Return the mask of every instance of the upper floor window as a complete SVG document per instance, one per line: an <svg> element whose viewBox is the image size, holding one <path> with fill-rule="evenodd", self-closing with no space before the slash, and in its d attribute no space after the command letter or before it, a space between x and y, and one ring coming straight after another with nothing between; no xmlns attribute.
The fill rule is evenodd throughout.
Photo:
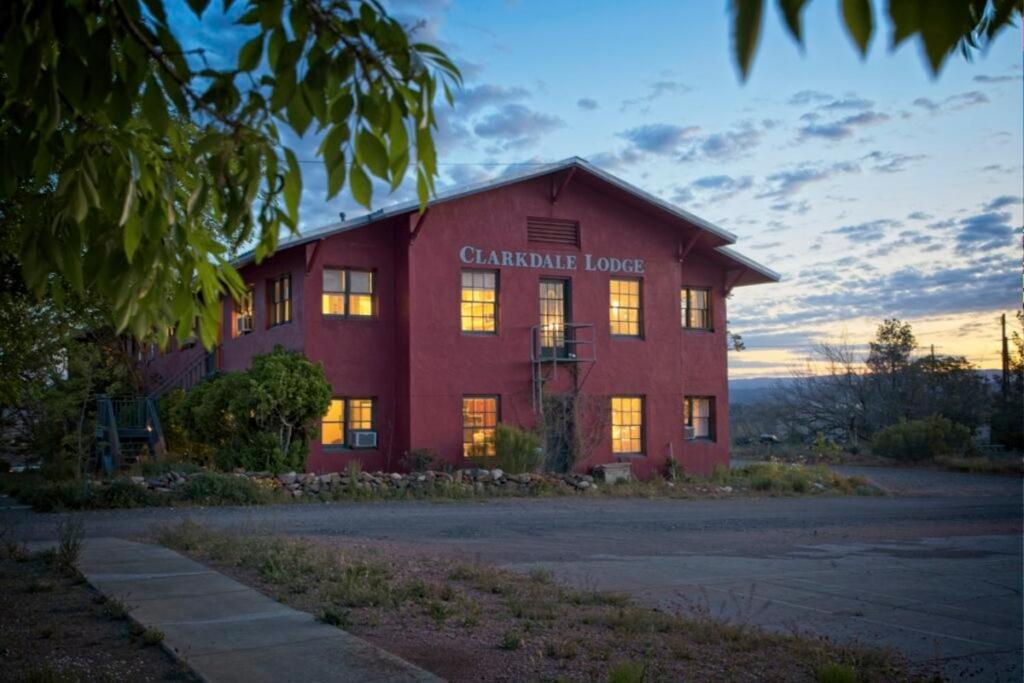
<svg viewBox="0 0 1024 683"><path fill-rule="evenodd" d="M711 290L707 288L683 287L681 291L680 301L682 324L684 328L693 329L712 330L711 310L710 306L711 298Z"/></svg>
<svg viewBox="0 0 1024 683"><path fill-rule="evenodd" d="M483 333L497 333L497 315L498 275L496 271L463 270L461 274L461 328L462 332Z"/></svg>
<svg viewBox="0 0 1024 683"><path fill-rule="evenodd" d="M642 315L641 286L640 279L610 279L610 327L612 336L641 336Z"/></svg>
<svg viewBox="0 0 1024 683"><path fill-rule="evenodd" d="M714 397L685 397L684 402L685 439L698 439L715 440L714 419Z"/></svg>
<svg viewBox="0 0 1024 683"><path fill-rule="evenodd" d="M291 275L290 274L268 281L268 326L274 326L290 322L292 318L291 295Z"/></svg>
<svg viewBox="0 0 1024 683"><path fill-rule="evenodd" d="M324 315L357 317L372 317L375 313L375 280L373 271L346 269L325 269L323 275L322 310Z"/></svg>
<svg viewBox="0 0 1024 683"><path fill-rule="evenodd" d="M234 318L234 336L239 337L252 332L254 328L254 305L253 290L249 288L239 301L235 303Z"/></svg>
<svg viewBox="0 0 1024 683"><path fill-rule="evenodd" d="M635 396L612 396L611 401L611 420L612 452L616 454L641 454L643 450L643 398Z"/></svg>
<svg viewBox="0 0 1024 683"><path fill-rule="evenodd" d="M498 420L498 410L499 398L495 396L465 396L462 401L463 431L463 457L493 456L496 454L495 443L496 428Z"/></svg>

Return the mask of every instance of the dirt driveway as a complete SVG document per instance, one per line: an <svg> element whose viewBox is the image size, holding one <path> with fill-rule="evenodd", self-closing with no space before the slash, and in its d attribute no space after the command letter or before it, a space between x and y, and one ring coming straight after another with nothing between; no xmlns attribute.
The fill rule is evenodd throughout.
<svg viewBox="0 0 1024 683"><path fill-rule="evenodd" d="M713 500L705 501L566 499L510 500L485 503L398 503L289 505L259 508L159 509L84 513L89 535L135 537L146 535L154 524L189 517L219 527L373 539L498 563L518 569L544 565L562 580L582 586L625 591L654 605L706 609L725 618L740 619L779 629L797 628L901 649L917 662L937 662L949 677L1015 681L1021 680L1021 483L1020 479L932 471L861 468L863 473L899 495L884 497ZM58 517L0 508L0 521L22 539L52 538Z"/></svg>

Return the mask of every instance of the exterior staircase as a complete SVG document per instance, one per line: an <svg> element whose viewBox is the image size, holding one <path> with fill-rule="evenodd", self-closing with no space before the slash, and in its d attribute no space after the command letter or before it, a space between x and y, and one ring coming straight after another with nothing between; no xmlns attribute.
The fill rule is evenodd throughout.
<svg viewBox="0 0 1024 683"><path fill-rule="evenodd" d="M123 470L148 457L156 459L165 454L165 443L154 396L113 397L106 395L97 395L96 446L96 468L111 473Z"/></svg>

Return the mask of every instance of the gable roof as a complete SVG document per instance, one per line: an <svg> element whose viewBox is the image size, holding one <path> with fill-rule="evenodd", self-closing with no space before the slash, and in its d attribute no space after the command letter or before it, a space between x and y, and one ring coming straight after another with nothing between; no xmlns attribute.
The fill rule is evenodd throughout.
<svg viewBox="0 0 1024 683"><path fill-rule="evenodd" d="M737 242L734 234L641 189L601 169L580 157L571 157L561 161L539 165L517 173L512 173L484 182L452 188L439 193L428 202L428 207L574 168L585 172L596 179L613 187L658 212L691 225L703 231L722 244L714 246L717 252L738 265L755 272L763 278L754 280L776 282L781 279L778 273L724 246ZM419 204L416 199L376 210L362 216L327 225L304 234L286 237L278 243L278 251L372 224L388 218L419 211ZM233 263L237 268L253 261L255 251L251 250L240 255ZM754 284L754 281L744 282L750 278L741 278L737 285Z"/></svg>

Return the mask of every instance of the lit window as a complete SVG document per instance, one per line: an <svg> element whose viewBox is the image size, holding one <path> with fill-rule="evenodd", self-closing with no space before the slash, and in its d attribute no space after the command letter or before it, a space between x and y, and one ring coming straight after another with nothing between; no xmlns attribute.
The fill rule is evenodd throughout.
<svg viewBox="0 0 1024 683"><path fill-rule="evenodd" d="M352 431L373 431L375 427L375 400L371 398L335 398L331 400L327 413L322 417L321 428L321 441L322 445L354 447L349 437Z"/></svg>
<svg viewBox="0 0 1024 683"><path fill-rule="evenodd" d="M497 271L482 271L464 270L461 274L461 328L463 332L486 333L495 333L497 316Z"/></svg>
<svg viewBox="0 0 1024 683"><path fill-rule="evenodd" d="M234 333L237 338L253 331L254 327L254 302L252 289L249 289L235 305L234 318L235 322L234 329Z"/></svg>
<svg viewBox="0 0 1024 683"><path fill-rule="evenodd" d="M640 281L635 279L610 279L610 327L612 336L641 336L641 304Z"/></svg>
<svg viewBox="0 0 1024 683"><path fill-rule="evenodd" d="M269 325L274 326L291 322L291 275L286 275L268 282L269 320Z"/></svg>
<svg viewBox="0 0 1024 683"><path fill-rule="evenodd" d="M463 398L462 406L463 426L463 457L495 456L495 434L498 417L498 396L475 396Z"/></svg>
<svg viewBox="0 0 1024 683"><path fill-rule="evenodd" d="M619 454L638 454L643 452L643 399L639 397L611 397L612 427L612 452Z"/></svg>
<svg viewBox="0 0 1024 683"><path fill-rule="evenodd" d="M686 397L684 404L684 419L686 427L686 439L704 439L714 441L714 399L710 397Z"/></svg>
<svg viewBox="0 0 1024 683"><path fill-rule="evenodd" d="M701 288L683 287L681 291L680 299L682 324L684 328L693 329L712 330L711 312L710 308L711 292L710 288Z"/></svg>
<svg viewBox="0 0 1024 683"><path fill-rule="evenodd" d="M321 432L321 441L323 445L344 445L346 432L345 425L346 401L343 399L332 399L327 412L323 418Z"/></svg>
<svg viewBox="0 0 1024 683"><path fill-rule="evenodd" d="M324 315L358 317L372 317L374 313L374 275L372 271L341 269L323 269L322 311Z"/></svg>

